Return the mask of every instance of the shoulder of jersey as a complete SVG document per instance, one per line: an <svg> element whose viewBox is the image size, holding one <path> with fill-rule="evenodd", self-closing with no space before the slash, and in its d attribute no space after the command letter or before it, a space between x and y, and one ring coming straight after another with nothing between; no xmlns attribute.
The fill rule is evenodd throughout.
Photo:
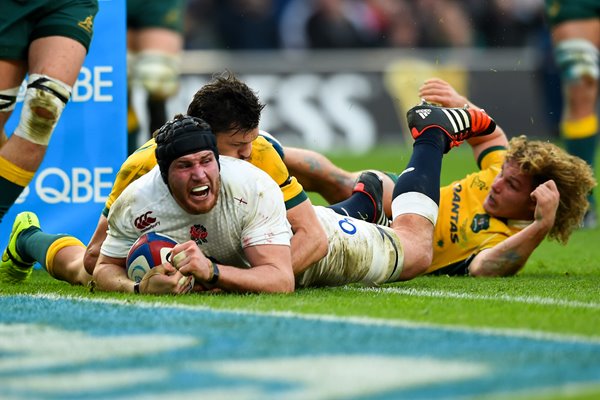
<svg viewBox="0 0 600 400"><path fill-rule="evenodd" d="M260 130L259 133L259 137L263 138L272 145L282 159L284 158L284 152L282 144L272 135L266 131Z"/></svg>

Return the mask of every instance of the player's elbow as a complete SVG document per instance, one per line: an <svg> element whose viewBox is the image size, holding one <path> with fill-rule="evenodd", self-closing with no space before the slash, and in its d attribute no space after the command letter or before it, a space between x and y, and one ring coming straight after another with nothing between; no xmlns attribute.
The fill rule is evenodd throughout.
<svg viewBox="0 0 600 400"><path fill-rule="evenodd" d="M328 251L328 238L326 233L323 228L319 225L318 233L317 231L314 236L310 238L313 240L314 246L313 252L314 258L313 263L318 261L327 255Z"/></svg>
<svg viewBox="0 0 600 400"><path fill-rule="evenodd" d="M403 268L399 279L403 281L412 279L425 273L431 264L433 260L432 252L428 251L418 253L405 257Z"/></svg>
<svg viewBox="0 0 600 400"><path fill-rule="evenodd" d="M513 276L523 268L525 262L508 262L500 260L483 260L479 262L472 262L469 266L469 275L475 277L504 277ZM475 261L480 261L476 259Z"/></svg>
<svg viewBox="0 0 600 400"><path fill-rule="evenodd" d="M90 243L86 249L83 260L84 267L88 274L93 275L95 268L100 252L99 246L91 245Z"/></svg>
<svg viewBox="0 0 600 400"><path fill-rule="evenodd" d="M282 274L276 285L273 285L269 292L274 293L290 293L294 292L295 288L295 282L294 275L286 273L287 274Z"/></svg>
<svg viewBox="0 0 600 400"><path fill-rule="evenodd" d="M107 276L106 270L106 266L100 263L93 269L92 277L93 275L93 280L95 283L97 289L102 290L108 290L108 287L105 280Z"/></svg>

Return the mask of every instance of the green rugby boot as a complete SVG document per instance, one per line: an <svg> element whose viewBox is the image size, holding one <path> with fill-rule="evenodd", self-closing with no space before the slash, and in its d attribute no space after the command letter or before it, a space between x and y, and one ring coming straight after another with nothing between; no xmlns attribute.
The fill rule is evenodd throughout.
<svg viewBox="0 0 600 400"><path fill-rule="evenodd" d="M30 275L32 271L34 262L25 262L18 253L16 245L19 234L30 227L40 227L39 221L36 215L31 212L22 212L16 216L9 239L9 243L4 251L0 264L0 281L10 283L17 283L26 280Z"/></svg>

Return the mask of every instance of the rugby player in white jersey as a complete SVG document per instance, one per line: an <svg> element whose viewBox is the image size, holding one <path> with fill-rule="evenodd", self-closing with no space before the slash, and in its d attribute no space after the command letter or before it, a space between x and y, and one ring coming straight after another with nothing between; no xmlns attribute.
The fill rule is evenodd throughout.
<svg viewBox="0 0 600 400"><path fill-rule="evenodd" d="M275 183L263 172L241 161L222 156L220 166L213 133L205 123L197 118L180 116L164 126L156 137L158 166L130 185L115 202L108 216L109 228L93 277L101 290L147 293L186 293L193 277L200 286L230 291L259 292L288 292L294 289L294 271L296 274L295 287L339 285L352 282L376 284L409 279L422 273L431 264L433 229L438 214L440 168L443 154L466 138L493 132L495 123L481 110L428 108L431 117L425 124L416 119L412 121L412 131L415 142L411 159L405 171L399 178L394 189L392 227L384 227L341 215L323 207L316 207L317 216L328 234L329 252L325 257L301 271L292 270L289 243L291 235L281 194ZM128 279L124 268L126 255L130 247L139 236L150 229L171 236L180 243L171 251L175 266L167 263L155 268L138 285ZM444 129L449 123L447 115L453 115L465 121L456 131ZM154 221L151 225L135 223L136 219L151 212ZM480 129L472 130L475 119ZM418 114L414 109L410 115L415 118Z"/></svg>
<svg viewBox="0 0 600 400"><path fill-rule="evenodd" d="M167 263L151 271L140 284L139 291L143 293L179 293L188 287L189 280L181 279L183 275L193 276L207 287L217 286L224 290L258 292L289 292L295 290L290 249L291 230L286 219L286 212L282 194L277 184L264 172L244 161L228 157L219 158L214 134L202 119L179 116L164 125L156 136L158 166L128 186L114 203L108 216L109 230L93 275L99 289L133 292L136 288L125 272L125 257L133 242L143 233L152 230L168 235L181 244L174 249L173 256L179 253L186 255L177 262L178 271ZM154 221L151 225L135 223L141 215L151 215ZM219 262L219 266L207 256Z"/></svg>

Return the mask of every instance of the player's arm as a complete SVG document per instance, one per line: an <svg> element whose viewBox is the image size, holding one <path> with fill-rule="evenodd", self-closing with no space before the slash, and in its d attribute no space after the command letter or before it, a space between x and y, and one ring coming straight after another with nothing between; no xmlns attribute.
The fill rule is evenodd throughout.
<svg viewBox="0 0 600 400"><path fill-rule="evenodd" d="M169 263L165 263L155 267L146 274L140 283L138 289L140 294L183 294L189 291L191 277L185 277ZM126 259L111 257L100 253L98 260L93 276L96 283L96 288L103 291L133 293L135 293L135 282L128 278L125 267Z"/></svg>
<svg viewBox="0 0 600 400"><path fill-rule="evenodd" d="M346 199L352 194L352 190L356 179L356 174L344 170L333 164L328 158L323 155L311 150L289 147L285 146L284 149L285 158L283 160L291 175L295 176L306 191L319 193L328 203L332 204L337 203Z"/></svg>
<svg viewBox="0 0 600 400"><path fill-rule="evenodd" d="M550 180L540 185L532 192L531 197L536 203L533 222L522 230L493 247L482 251L474 258L469 267L469 273L473 276L508 276L516 274L525 264L527 260L537 247L544 239L554 224L556 213L560 199L560 195L554 181Z"/></svg>
<svg viewBox="0 0 600 400"><path fill-rule="evenodd" d="M274 147L272 142L260 138L253 142L253 150L252 163L267 173L278 185L283 194L286 207L286 217L292 229L293 235L291 242L292 263L295 274L303 271L309 266L319 260L327 254L328 246L327 236L317 217L310 200L304 191L302 186L295 177L291 176L278 151Z"/></svg>
<svg viewBox="0 0 600 400"><path fill-rule="evenodd" d="M130 280L127 276L125 268L125 258L115 258L99 254L97 261L96 267L93 272L93 276L96 286L99 290L108 291L132 293L134 292L134 282Z"/></svg>
<svg viewBox="0 0 600 400"><path fill-rule="evenodd" d="M106 238L108 226L107 218L102 214L99 219L95 230L86 248L83 261L85 269L90 275L92 275L97 262L102 244Z"/></svg>
<svg viewBox="0 0 600 400"><path fill-rule="evenodd" d="M438 78L433 78L425 81L419 90L419 96L428 102L432 103L439 104L445 107L462 107L466 105L475 108L480 108L465 97L461 95L447 82ZM497 124L495 131L488 135L472 138L467 141L472 148L475 160L479 160L480 156L487 150L494 147L508 147L508 140L502 128Z"/></svg>
<svg viewBox="0 0 600 400"><path fill-rule="evenodd" d="M294 277L291 262L290 247L285 245L273 245L267 244L251 246L244 248L244 252L252 268L244 269L213 262L205 256L194 241L188 241L173 248L172 254L179 272L187 276L193 275L196 280L208 288L218 288L226 291L239 292L272 293L285 293L294 291Z"/></svg>
<svg viewBox="0 0 600 400"><path fill-rule="evenodd" d="M328 251L328 238L315 212L311 200L307 199L299 204L287 210L287 218L293 233L291 240L291 247L292 265L294 273L298 274L306 270L309 266L318 261L326 255Z"/></svg>

